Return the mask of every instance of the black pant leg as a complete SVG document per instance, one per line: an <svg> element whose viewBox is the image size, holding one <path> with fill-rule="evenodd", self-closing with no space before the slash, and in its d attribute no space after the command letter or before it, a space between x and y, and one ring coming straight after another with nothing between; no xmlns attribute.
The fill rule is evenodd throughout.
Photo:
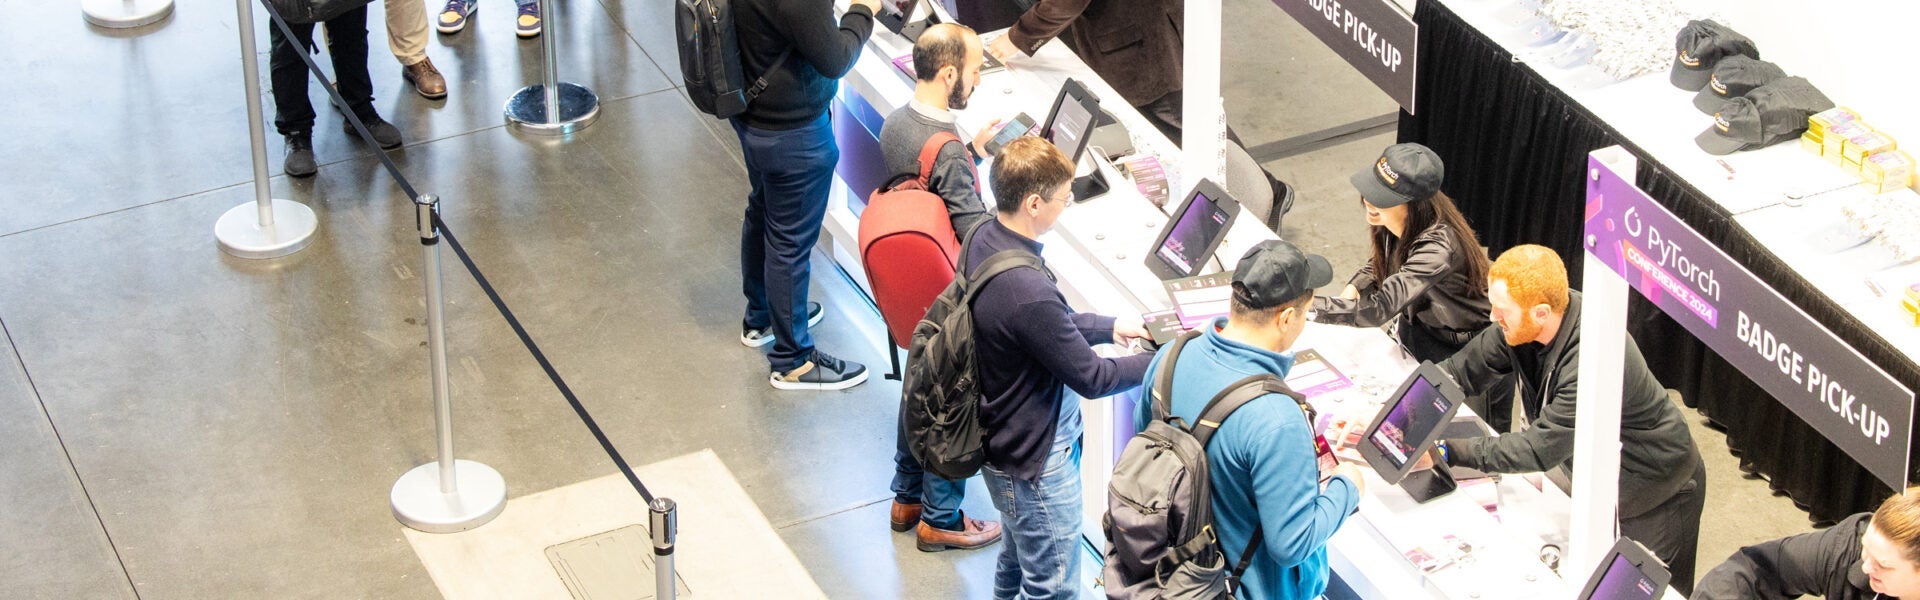
<svg viewBox="0 0 1920 600"><path fill-rule="evenodd" d="M332 61L337 88L349 108L363 120L377 116L372 103L373 88L368 67L369 42L366 22L368 10L363 6L326 21L328 49Z"/></svg>
<svg viewBox="0 0 1920 600"><path fill-rule="evenodd" d="M274 123L280 135L310 135L315 121L315 115L307 96L309 71L300 56L311 44L313 24L288 23L297 39L287 40L277 25L269 20L268 25L270 41L270 78L276 113Z"/></svg>
<svg viewBox="0 0 1920 600"><path fill-rule="evenodd" d="M1698 540L1706 490L1706 474L1703 460L1696 459L1696 467L1691 486L1677 493L1666 501L1643 514L1620 520L1621 533L1645 546L1666 563L1672 576L1670 585L1684 596L1692 595L1698 551Z"/></svg>

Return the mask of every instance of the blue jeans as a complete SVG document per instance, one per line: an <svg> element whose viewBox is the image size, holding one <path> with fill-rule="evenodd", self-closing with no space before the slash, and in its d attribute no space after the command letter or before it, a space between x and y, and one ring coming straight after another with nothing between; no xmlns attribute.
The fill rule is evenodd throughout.
<svg viewBox="0 0 1920 600"><path fill-rule="evenodd" d="M995 573L993 597L997 600L1017 599L1026 600L1070 599L1077 597L1081 547L1082 503L1080 473L1080 446L1076 442L1070 449L1051 452L1039 477L1031 481L1014 478L990 466L983 469L983 476L996 507L1002 514L1004 530L1003 542Z"/></svg>
<svg viewBox="0 0 1920 600"><path fill-rule="evenodd" d="M903 413L899 420L895 460L896 472L892 480L891 489L897 501L908 504L923 504L921 520L932 527L952 531L961 531L964 526L960 509L965 493L965 482L949 480L932 474L927 474L911 453L907 441L905 417Z"/></svg>
<svg viewBox="0 0 1920 600"><path fill-rule="evenodd" d="M737 119L731 121L741 145L751 187L742 227L740 254L744 295L747 300L744 325L754 328L771 327L776 338L769 358L773 372L783 373L810 361L814 345L806 324L810 270L809 255L818 239L839 154L827 112L814 122L796 129L775 131L752 128Z"/></svg>

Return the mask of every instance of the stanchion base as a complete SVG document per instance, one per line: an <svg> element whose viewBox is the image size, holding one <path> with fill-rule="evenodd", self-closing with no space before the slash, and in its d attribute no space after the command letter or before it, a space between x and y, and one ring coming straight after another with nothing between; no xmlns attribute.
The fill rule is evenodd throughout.
<svg viewBox="0 0 1920 600"><path fill-rule="evenodd" d="M172 12L174 5L173 0L82 0L82 10L85 20L97 26L107 28L130 28L143 26L163 20Z"/></svg>
<svg viewBox="0 0 1920 600"><path fill-rule="evenodd" d="M506 501L506 490L503 478L497 471L481 463L464 460L455 460L456 494L445 494L440 491L440 468L437 462L420 465L403 474L395 483L390 496L393 515L406 527L429 533L451 533L469 530L484 525L500 514Z"/></svg>
<svg viewBox="0 0 1920 600"><path fill-rule="evenodd" d="M571 134L591 124L598 117L600 106L597 97L590 89L577 84L563 82L559 84L559 122L547 123L545 90L543 84L532 85L521 89L507 101L504 111L507 124L519 131L551 135Z"/></svg>
<svg viewBox="0 0 1920 600"><path fill-rule="evenodd" d="M266 259L284 256L297 252L309 244L317 228L317 219L313 210L300 203L284 199L272 199L274 225L265 228L259 227L257 202L248 202L237 206L224 213L216 223L215 234L222 250L235 257L250 259Z"/></svg>

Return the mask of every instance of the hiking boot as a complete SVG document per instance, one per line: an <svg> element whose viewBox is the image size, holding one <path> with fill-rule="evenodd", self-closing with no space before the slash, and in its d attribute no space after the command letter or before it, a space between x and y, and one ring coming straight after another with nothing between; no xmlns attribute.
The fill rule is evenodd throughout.
<svg viewBox="0 0 1920 600"><path fill-rule="evenodd" d="M963 530L952 531L934 527L924 522L918 523L916 546L921 552L936 552L951 549L974 549L989 545L1000 540L1002 533L1001 523L962 517Z"/></svg>
<svg viewBox="0 0 1920 600"><path fill-rule="evenodd" d="M285 155L283 167L286 176L302 178L312 176L318 171L310 133L299 133L285 136Z"/></svg>
<svg viewBox="0 0 1920 600"><path fill-rule="evenodd" d="M364 124L373 138L374 142L384 149L393 149L401 146L403 141L401 133L397 127L387 122L376 114L362 119ZM343 130L351 136L358 137L359 133L350 120L343 123Z"/></svg>
<svg viewBox="0 0 1920 600"><path fill-rule="evenodd" d="M775 341L775 336L771 325L759 328L748 327L743 320L740 342L744 345L750 347L762 347ZM822 306L816 302L808 302L808 310L807 327L811 328L818 324L823 318Z"/></svg>
<svg viewBox="0 0 1920 600"><path fill-rule="evenodd" d="M896 532L906 532L914 529L920 518L923 511L923 505L918 503L908 504L895 499L892 504L890 515L890 525L892 530Z"/></svg>
<svg viewBox="0 0 1920 600"><path fill-rule="evenodd" d="M470 0L448 0L443 9L439 14L435 29L443 34L449 34L461 32L467 24L471 15L477 10L477 3Z"/></svg>
<svg viewBox="0 0 1920 600"><path fill-rule="evenodd" d="M421 96L430 99L441 99L447 97L447 87L445 78L437 69L429 58L423 58L419 63L403 66L403 79L412 85Z"/></svg>
<svg viewBox="0 0 1920 600"><path fill-rule="evenodd" d="M816 349L813 354L812 359L787 372L775 372L770 375L770 383L774 388L784 390L803 390L826 391L847 389L865 382L869 376L866 367L860 363L838 359Z"/></svg>
<svg viewBox="0 0 1920 600"><path fill-rule="evenodd" d="M521 38L530 38L540 35L542 27L542 17L538 3L519 7L516 22L516 35Z"/></svg>

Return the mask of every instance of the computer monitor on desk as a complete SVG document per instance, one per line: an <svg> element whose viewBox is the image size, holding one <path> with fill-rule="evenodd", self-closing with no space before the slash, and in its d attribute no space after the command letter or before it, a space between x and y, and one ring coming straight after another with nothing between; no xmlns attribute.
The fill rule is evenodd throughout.
<svg viewBox="0 0 1920 600"><path fill-rule="evenodd" d="M1464 395L1457 385L1432 362L1423 362L1384 404L1357 444L1361 455L1388 484L1400 484L1417 502L1423 503L1452 492L1457 486L1445 463L1434 450L1434 446L1460 406ZM1433 453L1433 468L1425 470L1416 469L1420 455Z"/></svg>
<svg viewBox="0 0 1920 600"><path fill-rule="evenodd" d="M1041 134L1057 146L1078 167L1087 149L1094 130L1099 124L1101 112L1097 98L1079 81L1069 78L1063 85L1041 129ZM1105 194L1110 188L1096 166L1089 175L1077 177L1073 183L1073 192L1077 203Z"/></svg>
<svg viewBox="0 0 1920 600"><path fill-rule="evenodd" d="M1665 565L1646 548L1633 540L1621 537L1596 567L1576 600L1652 600L1663 597L1670 581L1670 574Z"/></svg>

